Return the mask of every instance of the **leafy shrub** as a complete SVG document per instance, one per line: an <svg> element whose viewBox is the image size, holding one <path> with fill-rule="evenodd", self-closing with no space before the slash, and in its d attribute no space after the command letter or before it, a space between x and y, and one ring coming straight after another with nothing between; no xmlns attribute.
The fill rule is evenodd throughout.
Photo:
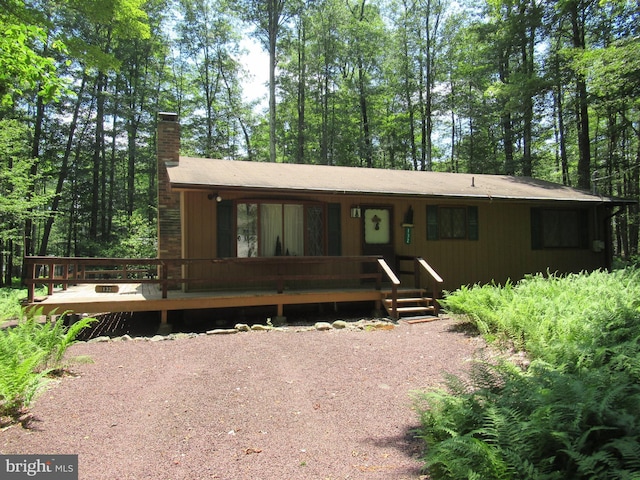
<svg viewBox="0 0 640 480"><path fill-rule="evenodd" d="M450 376L446 389L419 393L416 397L422 422L419 434L428 445L424 460L432 478L525 479L640 478L640 286L638 270L629 269L612 273L598 272L560 277L554 275L529 277L516 285L463 288L449 295L443 302L448 310L464 314L489 338L525 349L533 361L526 372L505 361L495 364L482 360L473 367L468 380Z"/></svg>
<svg viewBox="0 0 640 480"><path fill-rule="evenodd" d="M84 318L67 328L64 324L64 315L59 317L56 321L39 322L40 312L35 312L28 315L13 327L7 327L0 330L0 415L15 416L24 408L29 406L37 393L46 383L46 376L53 370L60 368L63 357L69 346L73 344L79 332L95 320L91 318Z"/></svg>
<svg viewBox="0 0 640 480"><path fill-rule="evenodd" d="M539 359L554 365L578 366L591 364L597 351L605 345L617 345L623 336L632 342L640 333L640 328L634 326L640 318L640 270L627 269L610 273L599 271L588 274L574 274L563 277L552 275L547 276L539 275L527 277L516 285L508 284L503 287L493 285L466 287L449 294L441 303L449 312L466 315L483 334L489 334L488 338L510 343L518 349L525 350L532 359Z"/></svg>
<svg viewBox="0 0 640 480"><path fill-rule="evenodd" d="M423 461L433 478L526 479L632 478L640 469L640 387L622 374L611 375L604 369L591 370L578 374L568 374L538 362L526 373L508 364L491 365L487 361L475 365L468 385L456 377L449 378L448 389L418 394L422 425L420 435L429 446Z"/></svg>

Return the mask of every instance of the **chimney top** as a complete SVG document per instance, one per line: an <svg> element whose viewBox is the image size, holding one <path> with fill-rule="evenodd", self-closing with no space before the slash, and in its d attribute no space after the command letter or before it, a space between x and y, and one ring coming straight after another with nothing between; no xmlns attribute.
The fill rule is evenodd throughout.
<svg viewBox="0 0 640 480"><path fill-rule="evenodd" d="M159 112L158 115L160 121L175 122L179 121L178 120L178 115L177 113L165 112Z"/></svg>

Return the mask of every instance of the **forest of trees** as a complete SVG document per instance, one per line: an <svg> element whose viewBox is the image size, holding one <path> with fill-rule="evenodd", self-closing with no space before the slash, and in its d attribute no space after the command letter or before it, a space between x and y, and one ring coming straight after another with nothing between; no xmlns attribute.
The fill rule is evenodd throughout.
<svg viewBox="0 0 640 480"><path fill-rule="evenodd" d="M182 123L183 154L220 158L531 176L611 195L640 199L640 2L627 0L241 0L0 0L0 269L3 282L9 282L24 254L79 256L155 256L155 124L158 111L178 112ZM259 44L269 66L265 103L247 100L248 70L241 46L246 35ZM637 256L640 231L636 207L615 219L615 253L628 259Z"/></svg>

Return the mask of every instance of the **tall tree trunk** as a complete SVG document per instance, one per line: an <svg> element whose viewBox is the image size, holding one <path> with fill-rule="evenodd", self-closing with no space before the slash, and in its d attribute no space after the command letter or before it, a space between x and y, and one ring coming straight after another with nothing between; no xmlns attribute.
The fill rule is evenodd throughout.
<svg viewBox="0 0 640 480"><path fill-rule="evenodd" d="M34 131L31 152L31 157L35 160L30 170L31 177L35 177L38 172L40 152L40 145L42 138L42 130L44 119L45 107L44 102L42 97L38 95L36 102L36 115L34 121ZM34 254L35 250L34 226L32 217L30 215L25 219L24 231L23 253L26 257ZM27 203L35 194L36 182L33 182L27 197ZM21 276L23 284L27 275L26 266L23 261ZM12 265L8 265L8 268L12 268Z"/></svg>
<svg viewBox="0 0 640 480"><path fill-rule="evenodd" d="M568 159L566 143L566 131L564 121L564 107L562 86L559 82L557 86L554 90L557 113L557 134L556 138L559 149L560 165L562 176L563 185L571 185L568 166Z"/></svg>
<svg viewBox="0 0 640 480"><path fill-rule="evenodd" d="M7 254L5 268L6 266L5 279L5 286L12 286L14 265L14 258L15 244L13 240L9 239L7 242Z"/></svg>
<svg viewBox="0 0 640 480"><path fill-rule="evenodd" d="M301 17L298 32L298 57L297 102L297 146L296 163L305 163L305 138L306 122L305 118L306 96L306 41L305 20Z"/></svg>
<svg viewBox="0 0 640 480"><path fill-rule="evenodd" d="M533 173L532 157L533 127L533 96L534 94L533 81L535 73L534 68L534 62L535 28L532 24L529 29L523 27L522 32L521 46L522 66L524 75L527 80L526 86L523 85L524 90L523 107L523 146L522 173L524 176L531 177ZM521 17L525 18L526 12L526 5L524 2L521 7ZM534 22L530 18L528 22ZM529 30L529 35L527 35L527 30Z"/></svg>
<svg viewBox="0 0 640 480"><path fill-rule="evenodd" d="M425 62L427 71L425 77L425 127L424 132L426 136L424 144L425 148L424 161L422 167L423 170L432 171L433 155L433 95L435 84L435 70L436 62L435 56L438 26L439 26L440 14L432 9L432 0L427 0L425 20L425 35L426 39L425 50L426 57Z"/></svg>
<svg viewBox="0 0 640 480"><path fill-rule="evenodd" d="M131 218L135 207L135 170L137 158L137 139L139 124L139 118L136 114L132 113L127 130L128 144L127 175L127 192L126 209L128 217Z"/></svg>
<svg viewBox="0 0 640 480"><path fill-rule="evenodd" d="M329 74L328 55L325 54L324 76L322 80L321 105L321 118L320 147L320 159L322 164L328 165L330 164L329 159Z"/></svg>
<svg viewBox="0 0 640 480"><path fill-rule="evenodd" d="M277 41L280 25L280 19L284 3L284 0L268 0L268 39L269 61L269 118L270 140L269 146L270 156L270 161L275 163L276 159L276 79L275 72L277 63L276 54Z"/></svg>
<svg viewBox="0 0 640 480"><path fill-rule="evenodd" d="M10 274L9 275L10 270L9 268L5 268L6 266L5 258L8 258L9 254L5 248L5 242L0 238L0 272L4 272L4 276L0 274L0 287L3 287L11 285L7 281L11 281Z"/></svg>
<svg viewBox="0 0 640 480"><path fill-rule="evenodd" d="M451 144L450 155L450 166L451 172L457 173L458 169L455 161L456 155L455 147L456 143L456 126L455 103L455 95L456 91L454 82L450 77L450 89L451 107L450 105L451 113L451 135L450 140Z"/></svg>
<svg viewBox="0 0 640 480"><path fill-rule="evenodd" d="M427 140L427 119L426 102L424 97L426 89L428 88L425 79L424 71L425 67L424 64L425 62L421 54L419 57L418 63L419 67L419 74L418 89L419 93L418 100L419 104L420 120L421 147L420 156L420 161L419 170L426 170Z"/></svg>
<svg viewBox="0 0 640 480"><path fill-rule="evenodd" d="M109 157L108 174L109 176L106 193L107 203L105 212L106 218L106 224L105 235L106 239L110 239L112 231L113 218L114 214L115 188L116 178L117 148L117 144L116 140L118 135L117 115L113 115L112 124L112 132L111 153ZM119 110L116 103L115 111ZM117 98L117 91L115 95Z"/></svg>
<svg viewBox="0 0 640 480"><path fill-rule="evenodd" d="M358 76L359 96L359 100L362 124L363 131L364 155L365 164L369 168L373 168L373 163L372 144L370 128L368 111L365 76L364 68L362 59L358 59Z"/></svg>
<svg viewBox="0 0 640 480"><path fill-rule="evenodd" d="M579 151L578 172L578 188L586 189L590 189L591 162L588 104L588 100L586 80L582 74L576 73L576 79L575 81L577 102L576 111L576 117L578 133L578 147ZM584 21L578 9L578 0L570 4L569 11L572 28L572 43L574 48L581 50L585 50L586 46L585 40Z"/></svg>
<svg viewBox="0 0 640 480"><path fill-rule="evenodd" d="M44 101L39 94L36 101L36 115L34 120L33 135L33 140L31 144L31 156L34 160L29 173L33 179L38 173L38 167L40 164L40 143L42 140L42 125L44 122ZM23 255L26 257L32 255L35 250L35 244L33 220L31 216L27 216L24 225L24 230ZM27 195L27 203L31 200L35 194L36 184L33 182ZM26 266L23 261L21 275L23 285L27 275ZM13 265L9 264L7 268L12 269Z"/></svg>
<svg viewBox="0 0 640 480"><path fill-rule="evenodd" d="M63 188L69 172L69 161L78 120L80 107L82 102L82 98L87 78L84 74L79 89L69 129L65 151L63 155L60 170L58 174L58 179L49 215L46 219L43 231L42 240L40 246L39 255L43 256L47 254L49 240L52 228L56 215L58 212Z"/></svg>
<svg viewBox="0 0 640 480"><path fill-rule="evenodd" d="M515 175L516 172L514 156L513 133L513 128L511 114L507 109L507 105L503 105L503 111L501 117L503 139L505 160L504 165L504 173L507 175ZM504 84L508 83L509 73L509 54L503 52L503 56L499 63L499 75L500 79Z"/></svg>
<svg viewBox="0 0 640 480"><path fill-rule="evenodd" d="M106 79L106 75L99 72L96 81L96 118L94 134L93 156L92 165L92 192L90 218L89 238L95 241L98 237L98 232L101 201L101 182L102 156L104 152L103 144L104 140L104 114Z"/></svg>

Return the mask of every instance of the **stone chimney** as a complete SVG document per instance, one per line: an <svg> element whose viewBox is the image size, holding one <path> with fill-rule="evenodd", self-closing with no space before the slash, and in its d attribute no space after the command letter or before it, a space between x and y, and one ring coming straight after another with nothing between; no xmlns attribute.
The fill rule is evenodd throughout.
<svg viewBox="0 0 640 480"><path fill-rule="evenodd" d="M158 206L158 258L175 259L182 259L182 241L180 193L171 191L167 169L179 165L180 137L180 126L177 114L160 112L158 116L157 138ZM168 278L180 277L181 269L180 265L169 269Z"/></svg>

